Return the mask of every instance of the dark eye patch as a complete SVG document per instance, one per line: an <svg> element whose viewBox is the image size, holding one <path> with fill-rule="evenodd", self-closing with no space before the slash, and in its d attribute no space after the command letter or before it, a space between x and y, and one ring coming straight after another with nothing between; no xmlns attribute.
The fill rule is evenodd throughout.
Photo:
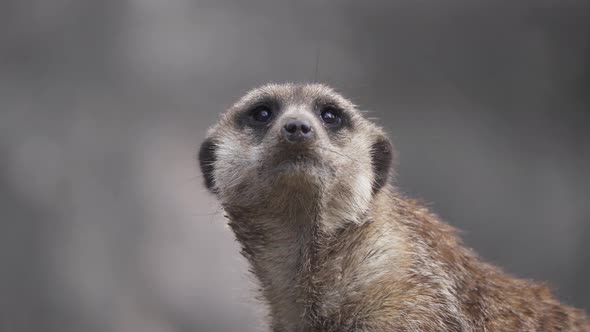
<svg viewBox="0 0 590 332"><path fill-rule="evenodd" d="M342 122L341 111L331 106L324 106L320 111L320 117L325 126L327 126L331 128L336 128L341 126Z"/></svg>
<svg viewBox="0 0 590 332"><path fill-rule="evenodd" d="M251 101L246 105L236 114L237 120L236 122L240 128L246 127L251 127L258 131L263 131L277 118L277 114L280 110L280 104L277 99L269 96L265 96Z"/></svg>
<svg viewBox="0 0 590 332"><path fill-rule="evenodd" d="M264 126L269 124L275 118L275 114L274 114L276 110L273 110L273 106L266 103L260 103L250 108L251 109L248 111L249 123L250 126Z"/></svg>
<svg viewBox="0 0 590 332"><path fill-rule="evenodd" d="M315 111L320 119L324 125L328 130L328 132L337 133L344 128L351 128L352 126L351 118L349 113L335 101L326 99L317 99L315 105Z"/></svg>
<svg viewBox="0 0 590 332"><path fill-rule="evenodd" d="M253 143L257 143L261 142L274 122L278 117L281 110L281 105L277 99L270 97L262 97L250 102L234 114L235 118L235 124L238 130L243 131L248 139L253 139Z"/></svg>
<svg viewBox="0 0 590 332"><path fill-rule="evenodd" d="M271 121L273 117L273 112L269 106L267 105L259 105L252 111L250 115L254 121L260 124L260 125L265 124Z"/></svg>

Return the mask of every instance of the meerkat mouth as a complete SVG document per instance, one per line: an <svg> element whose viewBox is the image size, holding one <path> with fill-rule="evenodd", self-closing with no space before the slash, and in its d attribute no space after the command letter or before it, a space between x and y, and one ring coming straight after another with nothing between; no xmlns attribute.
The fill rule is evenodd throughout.
<svg viewBox="0 0 590 332"><path fill-rule="evenodd" d="M305 172L309 172L313 168L318 166L321 164L318 159L312 156L299 154L294 155L287 158L282 158L274 163L274 168L278 171Z"/></svg>
<svg viewBox="0 0 590 332"><path fill-rule="evenodd" d="M310 147L303 148L299 147L289 146L283 146L278 149L272 153L272 164L280 168L284 167L291 168L319 165L321 158L315 150L314 148Z"/></svg>
<svg viewBox="0 0 590 332"><path fill-rule="evenodd" d="M276 177L279 179L286 179L290 181L294 179L313 179L324 172L320 172L323 168L324 162L319 154L312 148L302 149L288 146L286 147L282 147L272 152L268 157L264 172L271 176Z"/></svg>

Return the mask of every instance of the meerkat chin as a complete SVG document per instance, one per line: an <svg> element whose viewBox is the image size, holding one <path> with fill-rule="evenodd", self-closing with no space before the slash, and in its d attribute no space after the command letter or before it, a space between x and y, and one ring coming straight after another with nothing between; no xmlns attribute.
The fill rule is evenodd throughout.
<svg viewBox="0 0 590 332"><path fill-rule="evenodd" d="M390 183L394 148L382 129L366 119L351 102L324 85L271 84L250 91L220 117L219 122L210 129L199 153L200 164L207 188L218 197L252 271L260 282L261 292L269 310L271 330L276 332L325 331L590 331L590 320L582 311L559 303L544 285L511 277L498 268L482 262L477 255L462 245L454 230L418 203L403 196Z"/></svg>

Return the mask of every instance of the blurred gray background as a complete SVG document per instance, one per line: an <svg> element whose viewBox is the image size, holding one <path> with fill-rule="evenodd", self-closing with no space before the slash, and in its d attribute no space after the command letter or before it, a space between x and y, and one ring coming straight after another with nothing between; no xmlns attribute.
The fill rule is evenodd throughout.
<svg viewBox="0 0 590 332"><path fill-rule="evenodd" d="M100 0L1 0L0 9L0 331L92 332L97 331L262 331L264 310L253 297L255 286L214 198L206 193L194 159L199 144L218 114L249 89L265 82L301 82L317 80L332 85L366 110L391 134L400 153L397 183L410 195L424 200L447 221L463 230L465 241L487 259L520 276L549 281L563 301L590 310L590 0L467 1L411 0L376 1Z"/></svg>

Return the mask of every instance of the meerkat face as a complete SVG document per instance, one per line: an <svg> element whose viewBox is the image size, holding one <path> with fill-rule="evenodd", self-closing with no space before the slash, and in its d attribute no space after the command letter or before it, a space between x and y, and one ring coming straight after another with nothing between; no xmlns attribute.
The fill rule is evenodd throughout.
<svg viewBox="0 0 590 332"><path fill-rule="evenodd" d="M353 104L326 86L318 84L302 85L266 85L249 92L221 116L219 123L211 129L199 152L200 164L207 188L219 197L224 208L255 209L259 213L276 213L284 211L297 202L304 206L311 201L322 204L322 211L329 211L325 218L345 219L355 221L355 215L367 210L371 197L387 182L392 156L392 146L380 128L364 118Z"/></svg>

